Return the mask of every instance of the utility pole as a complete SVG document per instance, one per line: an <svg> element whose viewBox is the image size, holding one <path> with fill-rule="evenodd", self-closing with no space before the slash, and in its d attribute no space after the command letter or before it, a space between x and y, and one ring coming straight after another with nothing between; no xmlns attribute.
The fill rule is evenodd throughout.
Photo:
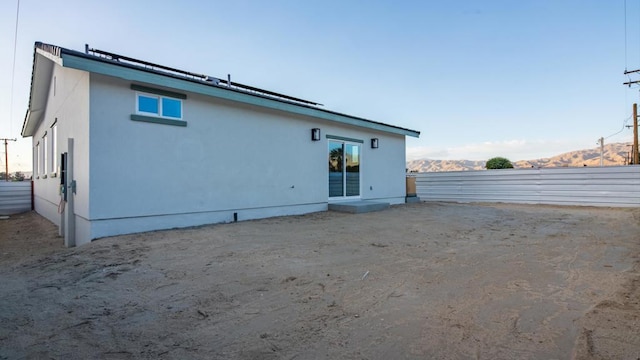
<svg viewBox="0 0 640 360"><path fill-rule="evenodd" d="M634 137L633 144L633 164L636 165L640 164L640 155L638 151L638 122L637 105L635 102L633 105L633 139Z"/></svg>
<svg viewBox="0 0 640 360"><path fill-rule="evenodd" d="M635 102L633 105L633 138L634 138L633 142L632 155L631 159L630 164L636 165L640 164L640 154L638 150L638 120L637 105ZM628 82L624 82L623 85L627 85L629 87L636 84L640 84L640 80L629 80ZM640 68L639 69L629 71L625 70L623 75L636 74L636 75L640 74Z"/></svg>
<svg viewBox="0 0 640 360"><path fill-rule="evenodd" d="M2 138L0 140L3 141L4 141L5 153L5 178L7 182L9 181L8 162L8 150L7 152L8 146L8 141L16 141L16 139Z"/></svg>
<svg viewBox="0 0 640 360"><path fill-rule="evenodd" d="M604 150L604 139L602 136L599 140L598 138L598 142L600 145L601 150L600 159L600 167L602 167L604 166L603 162Z"/></svg>

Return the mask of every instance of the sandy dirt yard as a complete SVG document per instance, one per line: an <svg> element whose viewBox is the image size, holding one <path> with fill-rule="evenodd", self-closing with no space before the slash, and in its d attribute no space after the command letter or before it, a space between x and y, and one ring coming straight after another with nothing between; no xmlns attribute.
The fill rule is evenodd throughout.
<svg viewBox="0 0 640 360"><path fill-rule="evenodd" d="M386 211L356 215L331 212L105 238L79 248L63 249L56 227L33 212L0 220L0 359L573 359L640 359L640 209L621 209L510 205L423 203L393 207Z"/></svg>

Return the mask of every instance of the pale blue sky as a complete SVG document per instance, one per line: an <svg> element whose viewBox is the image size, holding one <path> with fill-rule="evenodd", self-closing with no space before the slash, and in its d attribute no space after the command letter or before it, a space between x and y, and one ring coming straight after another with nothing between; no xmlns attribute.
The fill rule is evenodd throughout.
<svg viewBox="0 0 640 360"><path fill-rule="evenodd" d="M21 1L12 108L10 104L14 31L17 0L0 1L0 102L0 137L19 137L28 100L34 41L40 41L82 51L85 43L96 48L182 69L224 78L229 72L235 81L322 103L328 109L422 131L420 139L407 138L407 159L423 158L480 160L503 155L514 161L549 156L576 149L596 147L597 138L618 132L630 115L632 103L638 99L638 89L624 87L623 70L640 68L640 0L627 0L626 52L625 47L625 0L373 1L147 1L113 0ZM30 140L10 144L10 170L31 170ZM631 130L626 128L620 134L609 137L606 142L631 141Z"/></svg>

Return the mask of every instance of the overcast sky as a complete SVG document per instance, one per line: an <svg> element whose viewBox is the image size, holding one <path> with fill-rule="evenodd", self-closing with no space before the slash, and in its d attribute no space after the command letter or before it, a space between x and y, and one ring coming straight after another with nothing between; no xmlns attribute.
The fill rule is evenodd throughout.
<svg viewBox="0 0 640 360"><path fill-rule="evenodd" d="M0 137L19 137L28 101L34 42L40 41L83 52L84 45L190 71L224 78L230 73L235 81L321 103L328 109L421 131L420 139L407 138L407 161L420 158L485 160L493 156L504 156L514 161L546 157L570 150L595 147L598 137L607 137L604 143L630 141L632 131L622 126L630 123L632 103L638 101L638 87L628 88L621 84L629 79L622 72L640 68L640 0L612 0L360 1L297 1L228 1L20 0L15 74L12 70L17 0L5 0L0 5ZM23 139L9 145L10 171L31 169L31 141Z"/></svg>

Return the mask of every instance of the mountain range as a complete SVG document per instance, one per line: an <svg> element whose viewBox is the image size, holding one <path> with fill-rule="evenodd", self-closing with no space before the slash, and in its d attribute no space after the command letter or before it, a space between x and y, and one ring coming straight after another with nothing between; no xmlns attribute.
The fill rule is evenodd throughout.
<svg viewBox="0 0 640 360"><path fill-rule="evenodd" d="M600 166L600 155L601 151L600 146L596 148L572 151L551 157L531 160L524 160L512 162L515 168L564 167ZM408 170L414 172L433 172L456 171L481 170L485 169L486 161L458 160L437 160L424 159L409 161L405 164ZM628 161L631 143L611 143L604 146L603 166L625 165Z"/></svg>

